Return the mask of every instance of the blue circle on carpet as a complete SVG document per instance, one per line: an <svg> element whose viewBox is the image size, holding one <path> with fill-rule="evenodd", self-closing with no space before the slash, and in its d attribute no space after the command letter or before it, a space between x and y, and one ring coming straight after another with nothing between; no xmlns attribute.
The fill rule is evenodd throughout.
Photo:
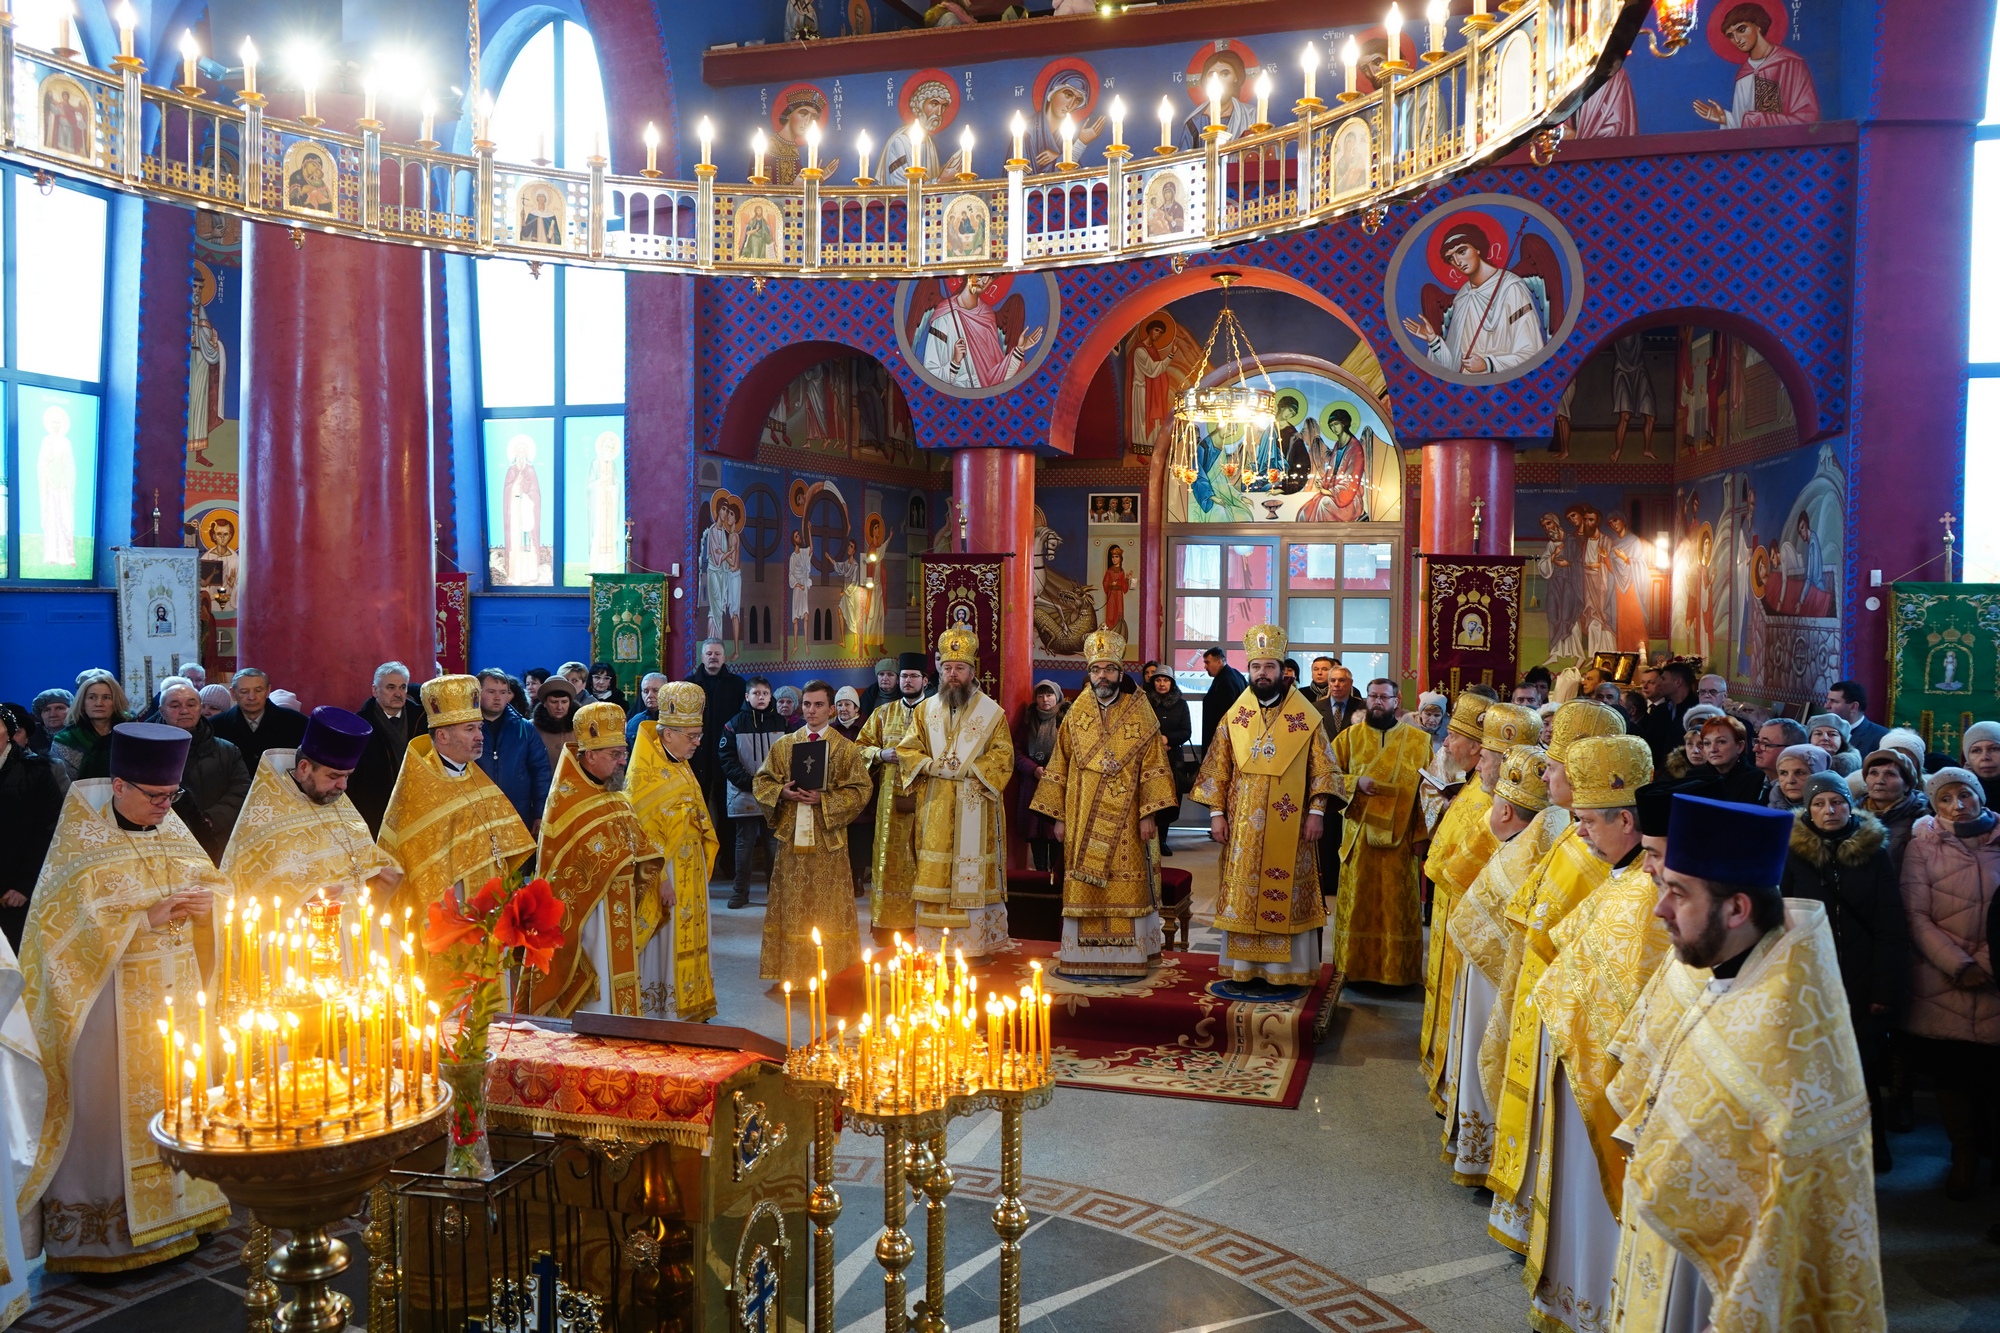
<svg viewBox="0 0 2000 1333"><path fill-rule="evenodd" d="M1301 986L1252 985L1231 980L1218 980L1207 985L1208 993L1216 997L1235 1002L1260 1003L1293 1003L1309 995L1309 988Z"/></svg>
<svg viewBox="0 0 2000 1333"><path fill-rule="evenodd" d="M1056 967L1053 974L1068 982L1087 985L1121 986L1146 980L1145 976L1091 974L1072 972Z"/></svg>

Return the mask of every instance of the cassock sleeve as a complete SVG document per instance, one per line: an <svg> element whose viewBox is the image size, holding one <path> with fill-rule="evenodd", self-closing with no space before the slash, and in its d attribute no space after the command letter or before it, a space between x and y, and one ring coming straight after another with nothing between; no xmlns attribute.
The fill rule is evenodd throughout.
<svg viewBox="0 0 2000 1333"><path fill-rule="evenodd" d="M1067 789L1069 758L1069 742L1067 725L1060 725L1057 730L1056 744L1030 803L1030 809L1058 822L1067 820ZM1024 776L1024 780L1033 780Z"/></svg>
<svg viewBox="0 0 2000 1333"><path fill-rule="evenodd" d="M1335 758L1333 743L1329 741L1325 728L1315 730L1314 738L1309 742L1307 795L1309 805L1312 798L1320 796L1339 797L1342 775Z"/></svg>
<svg viewBox="0 0 2000 1333"><path fill-rule="evenodd" d="M1015 749L1003 719L994 726L985 749L970 767L970 773L991 799L1000 800L1013 773Z"/></svg>
<svg viewBox="0 0 2000 1333"><path fill-rule="evenodd" d="M753 778L752 791L754 798L765 811L767 821L776 827L782 815L782 790L788 780L791 739L787 734L773 743L764 762Z"/></svg>
<svg viewBox="0 0 2000 1333"><path fill-rule="evenodd" d="M930 706L927 702L919 706L911 725L896 745L898 775L897 782L900 790L907 792L912 788L917 778L928 771L930 760L926 747L929 733L928 720Z"/></svg>
<svg viewBox="0 0 2000 1333"><path fill-rule="evenodd" d="M884 704L877 707L865 721L854 742L861 751L863 762L872 763L875 759L875 751L882 747L883 727L881 721L883 710L890 705Z"/></svg>
<svg viewBox="0 0 2000 1333"><path fill-rule="evenodd" d="M1175 785L1164 736L1156 733L1141 749L1139 759L1140 768L1137 813L1140 818L1166 811L1178 811L1180 796Z"/></svg>

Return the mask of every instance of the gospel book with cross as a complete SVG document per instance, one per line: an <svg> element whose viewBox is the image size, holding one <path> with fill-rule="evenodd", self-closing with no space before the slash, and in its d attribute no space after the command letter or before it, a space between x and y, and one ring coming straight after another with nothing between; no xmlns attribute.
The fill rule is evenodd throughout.
<svg viewBox="0 0 2000 1333"><path fill-rule="evenodd" d="M796 741L791 749L790 762L790 782L801 791L824 791L828 758L826 739Z"/></svg>

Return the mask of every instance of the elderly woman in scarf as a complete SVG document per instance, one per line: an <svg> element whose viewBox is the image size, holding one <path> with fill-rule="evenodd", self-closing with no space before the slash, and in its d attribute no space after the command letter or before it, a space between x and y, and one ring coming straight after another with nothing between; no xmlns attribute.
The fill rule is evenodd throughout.
<svg viewBox="0 0 2000 1333"><path fill-rule="evenodd" d="M1964 767L1980 779L1986 808L1991 809L2000 808L2000 722L1980 721L1966 728L1961 738L1961 753Z"/></svg>
<svg viewBox="0 0 2000 1333"><path fill-rule="evenodd" d="M1766 795L1766 804L1775 809L1796 811L1805 807L1809 780L1816 774L1830 770L1829 757L1823 748L1809 743L1788 746L1781 752L1776 765L1775 778Z"/></svg>
<svg viewBox="0 0 2000 1333"><path fill-rule="evenodd" d="M1015 764L1017 773L1016 826L1029 846L1031 862L1035 869L1052 871L1060 876L1062 864L1062 846L1054 832L1054 822L1030 807L1046 765L1056 749L1058 731L1065 710L1062 690L1053 680L1043 679L1036 684L1030 702L1015 732Z"/></svg>
<svg viewBox="0 0 2000 1333"><path fill-rule="evenodd" d="M1806 723L1810 743L1823 749L1830 756L1829 769L1844 777L1859 771L1864 757L1854 748L1851 738L1851 723L1837 714L1827 712L1809 717Z"/></svg>

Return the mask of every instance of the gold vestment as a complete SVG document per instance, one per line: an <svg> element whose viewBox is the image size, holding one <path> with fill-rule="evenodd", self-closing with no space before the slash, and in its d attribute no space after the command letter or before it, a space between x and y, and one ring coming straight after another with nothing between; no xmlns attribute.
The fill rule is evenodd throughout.
<svg viewBox="0 0 2000 1333"><path fill-rule="evenodd" d="M898 780L899 764L880 763L875 779L876 801L872 863L872 925L882 930L914 931L917 911L912 893L916 876L915 813L896 810L896 796L904 789ZM865 750L894 751L911 728L918 711L898 698L879 706L864 723L854 742Z"/></svg>
<svg viewBox="0 0 2000 1333"><path fill-rule="evenodd" d="M702 1022L714 1017L718 1008L713 985L707 890L720 843L703 792L690 764L669 756L654 725L641 724L633 745L625 789L641 824L655 845L665 851L676 902L671 917L673 964L673 1014L683 1021ZM643 952L656 933L666 925L658 894L639 904L638 951ZM664 994L654 998L642 994L642 1011L667 1011Z"/></svg>
<svg viewBox="0 0 2000 1333"><path fill-rule="evenodd" d="M926 698L897 746L898 789L915 796L914 835L918 865L912 891L919 930L949 930L969 957L984 956L1005 945L1005 834L1004 793L1013 773L1014 750L1001 708L977 690L956 717L940 697Z"/></svg>
<svg viewBox="0 0 2000 1333"><path fill-rule="evenodd" d="M540 826L536 871L565 905L562 945L555 951L546 977L536 984L532 1013L567 1017L603 994L603 982L582 936L600 902L603 907L603 933L612 1014L640 1016L638 953L642 946L639 902L651 899L657 929L659 889L665 861L624 795L591 778L582 768L578 751L565 747L556 764Z"/></svg>
<svg viewBox="0 0 2000 1333"><path fill-rule="evenodd" d="M399 930L407 909L416 930L422 930L426 909L461 882L471 894L493 877L504 877L523 864L535 850L535 841L507 798L474 762L452 775L435 752L433 739L427 735L411 739L379 832L378 845L402 866L405 877L389 897L388 908Z"/></svg>
<svg viewBox="0 0 2000 1333"><path fill-rule="evenodd" d="M1446 926L1458 901L1499 846L1487 820L1494 797L1476 777L1468 779L1437 822L1423 869L1432 886L1431 928L1427 944L1425 1002L1420 1029L1419 1061L1434 1108L1445 1110L1439 1087L1443 1079L1459 954Z"/></svg>
<svg viewBox="0 0 2000 1333"><path fill-rule="evenodd" d="M297 759L295 750L266 751L253 778L219 867L240 900L280 898L279 922L322 888L357 895L361 886L385 869L394 869L397 862L371 839L365 822L345 794L322 806L303 793L291 775Z"/></svg>
<svg viewBox="0 0 2000 1333"><path fill-rule="evenodd" d="M1346 980L1405 986L1422 980L1424 959L1416 841L1424 830L1417 798L1423 770L1433 754L1429 734L1402 723L1383 730L1367 723L1342 730L1331 743L1340 776L1336 794L1347 802L1343 815L1340 886L1335 929L1335 964ZM1361 795L1356 786L1361 777L1373 779L1375 794Z"/></svg>
<svg viewBox="0 0 2000 1333"><path fill-rule="evenodd" d="M847 856L847 827L867 805L871 784L861 750L828 725L820 734L827 746L827 773L817 806L783 798L782 790L790 780L792 748L809 734L804 727L775 741L753 782L753 793L776 835L777 849L771 874L760 956L760 975L768 980L791 981L796 993L803 993L819 967L810 934L818 927L829 979L858 960L859 948L851 866Z"/></svg>

